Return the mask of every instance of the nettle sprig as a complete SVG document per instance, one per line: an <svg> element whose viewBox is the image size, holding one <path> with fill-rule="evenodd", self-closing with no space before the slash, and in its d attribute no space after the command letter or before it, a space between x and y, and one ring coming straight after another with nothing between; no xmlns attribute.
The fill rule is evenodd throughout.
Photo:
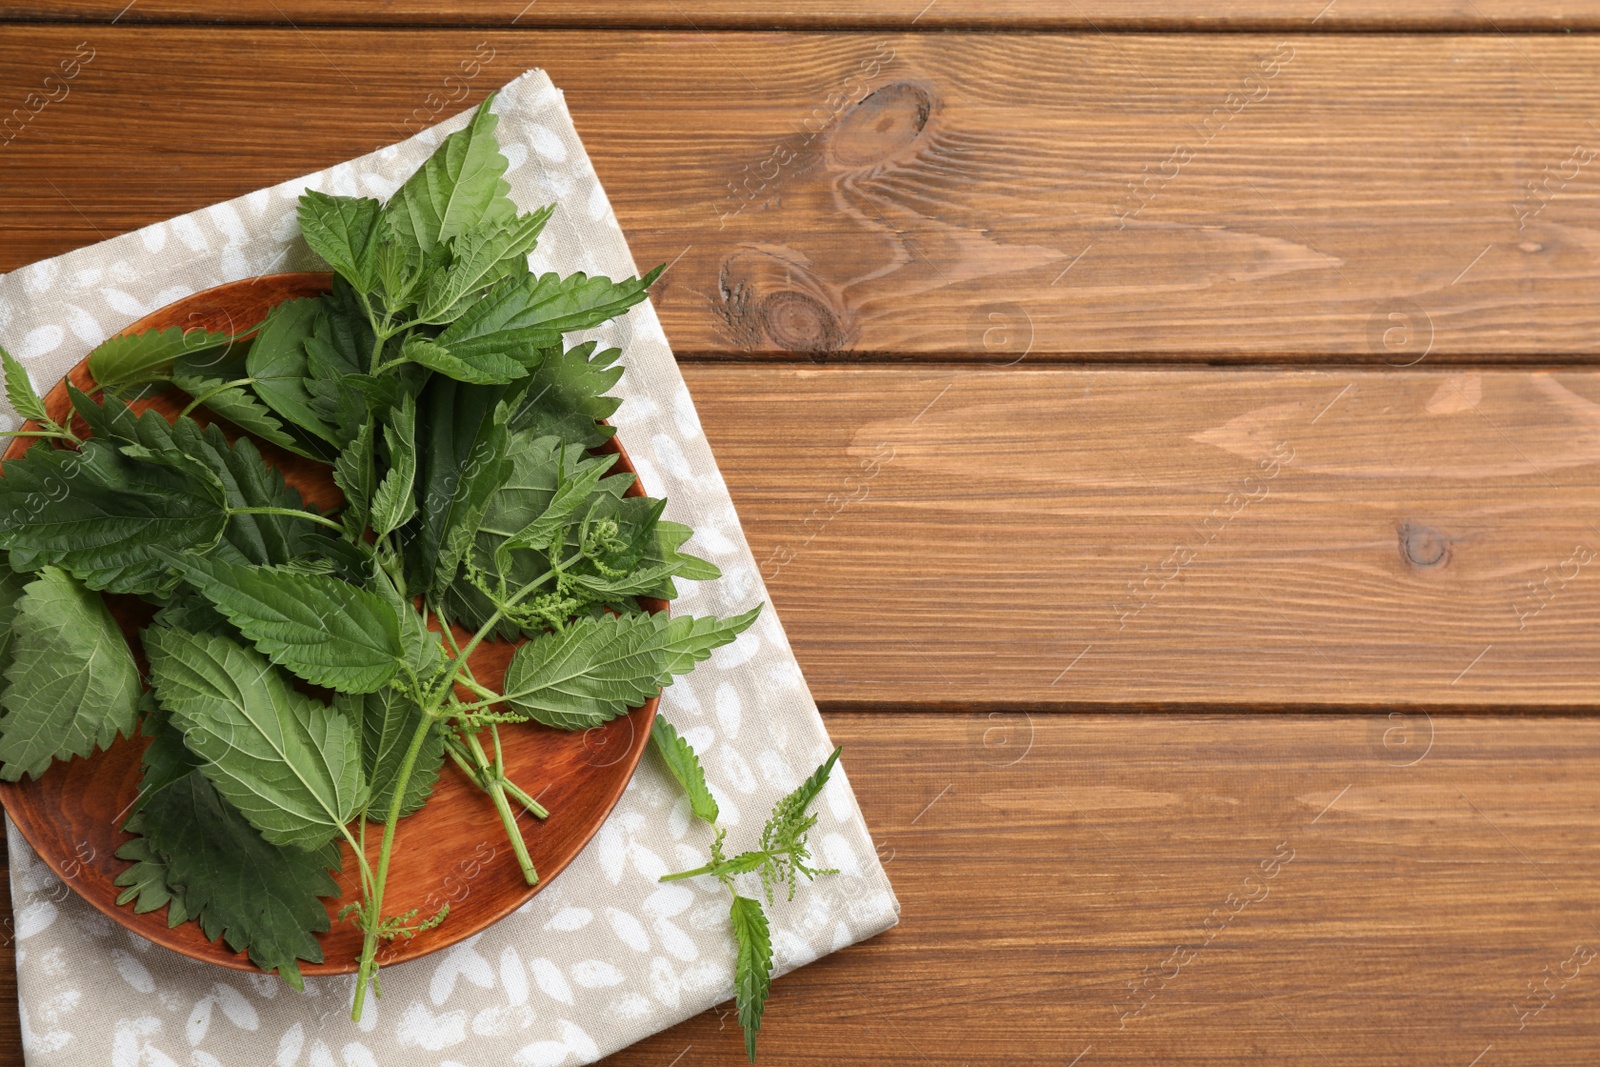
<svg viewBox="0 0 1600 1067"><path fill-rule="evenodd" d="M303 238L336 272L329 294L277 304L260 323L115 336L88 355L95 393L68 387L72 418L53 419L19 364L0 349L6 389L33 442L0 476L0 546L11 568L0 573L0 777L13 781L140 731L148 737L139 792L127 818L121 903L191 922L299 988L299 961L319 962L342 841L356 866L360 893L338 913L364 935L351 1017L377 989L379 944L423 936L451 915L383 910L398 824L426 804L441 774L460 772L491 800L527 884L539 879L516 819L550 814L506 773L500 732L530 722L565 730L589 729L637 707L752 624L760 607L727 620L649 613L642 601L676 597L675 579L715 580L718 568L680 550L693 531L662 518L665 501L626 496L634 481L596 448L609 438L620 352L562 343L563 334L600 325L642 301L659 271L632 280L531 273L528 258L554 209L517 212L487 100L387 201L306 192L299 203ZM307 503L268 459L282 450L319 462L344 499L326 514ZM153 611L138 639L150 666L145 677L101 593L141 598ZM492 641L519 641L498 689L473 674L472 653ZM773 871L804 870L805 853L778 836ZM168 419L143 401L162 392L175 396ZM375 864L365 850L371 833L382 835Z"/></svg>
<svg viewBox="0 0 1600 1067"><path fill-rule="evenodd" d="M715 835L709 847L712 861L700 867L661 877L663 883L707 875L717 878L732 894L730 918L737 947L735 979L736 1004L749 1059L754 1062L764 1006L770 990L773 961L769 923L760 899L741 895L734 881L739 875L757 874L768 906L775 903L774 888L786 885L788 900L793 900L801 875L810 880L839 871L811 867L808 834L819 818L807 811L825 787L842 750L837 747L804 783L778 802L763 829L759 847L728 858L725 849L727 830L717 825L720 813L695 751L670 723L658 715L652 729L652 745L687 794L693 814L713 828Z"/></svg>

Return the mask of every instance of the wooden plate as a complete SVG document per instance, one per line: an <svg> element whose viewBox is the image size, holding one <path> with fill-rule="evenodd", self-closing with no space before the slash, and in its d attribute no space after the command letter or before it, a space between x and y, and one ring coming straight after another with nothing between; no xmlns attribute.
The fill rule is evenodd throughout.
<svg viewBox="0 0 1600 1067"><path fill-rule="evenodd" d="M659 698L585 733L570 733L532 724L501 727L506 774L551 811L546 821L525 816L519 821L541 883L529 888L521 875L491 801L449 761L426 808L399 823L384 906L390 916L418 907L425 917L449 901L449 918L433 931L384 945L379 962L394 963L420 957L470 937L520 907L564 869L598 830L626 786L646 746ZM130 836L119 827L139 788L141 757L147 738L120 738L104 752L53 764L39 779L0 784L0 801L30 846L67 885L100 911L141 936L190 957L241 970L256 970L246 955L207 940L193 921L168 929L165 908L141 915L114 902L121 891L113 882L130 864L114 854ZM259 323L272 306L289 298L319 295L332 285L329 274L303 273L270 276L208 289L142 318L125 333L175 326L223 331ZM325 467L257 440L263 454L309 502L327 510L342 500ZM331 930L319 936L325 962L301 964L304 975L353 974L363 939L354 925L333 920ZM473 671L484 683L498 688L514 646L500 641L483 643L471 659ZM130 635L148 619L151 609L135 597L107 596L113 612ZM357 871L348 844L342 844L341 899L327 901L330 920L346 901L359 898ZM65 380L46 396L47 411L60 422L71 412ZM82 362L66 378L89 393L96 387ZM173 415L181 406L170 396L136 404ZM619 455L615 471L634 471L615 438L600 450ZM3 456L14 459L38 439L14 438ZM376 866L381 827L367 835L369 859ZM667 610L663 601L646 601L650 611ZM88 428L77 419L74 431L86 436ZM636 481L627 495L645 495Z"/></svg>

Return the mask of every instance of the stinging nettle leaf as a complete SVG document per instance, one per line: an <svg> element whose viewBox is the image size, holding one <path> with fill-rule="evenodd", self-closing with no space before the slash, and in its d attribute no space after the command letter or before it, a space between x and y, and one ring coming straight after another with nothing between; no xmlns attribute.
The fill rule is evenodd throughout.
<svg viewBox="0 0 1600 1067"><path fill-rule="evenodd" d="M359 540L369 521L371 501L374 491L374 423L365 422L356 437L341 452L334 466L333 479L345 497L343 516L346 538L353 541Z"/></svg>
<svg viewBox="0 0 1600 1067"><path fill-rule="evenodd" d="M479 351L470 360L459 357L448 348L434 341L413 335L407 338L402 347L402 357L436 372L461 381L476 384L504 384L527 375L528 369L521 363L497 352Z"/></svg>
<svg viewBox="0 0 1600 1067"><path fill-rule="evenodd" d="M117 851L120 857L139 861L116 882L130 887L117 899L120 904L137 895L136 911L154 910L162 896L168 896L169 925L176 925L173 913L197 919L208 940L222 937L233 951L248 951L252 962L265 971L277 971L293 988L304 989L297 961L322 962L324 956L315 935L330 928L326 907L320 898L338 896L338 886L328 871L339 869L339 852L332 843L313 850L269 844L198 770L157 793L129 826L141 835Z"/></svg>
<svg viewBox="0 0 1600 1067"><path fill-rule="evenodd" d="M502 403L505 387L471 385L443 377L430 380L424 407L419 413L419 454L421 479L418 486L420 521L416 535L410 541L413 568L417 573L416 588L427 590L436 599L452 584L494 492L505 482L512 468L505 422L510 412Z"/></svg>
<svg viewBox="0 0 1600 1067"><path fill-rule="evenodd" d="M312 398L305 385L308 359L305 346L325 305L323 297L284 300L273 308L256 336L248 354L246 366L255 393L269 407L288 422L330 443L336 443L334 433L312 406Z"/></svg>
<svg viewBox="0 0 1600 1067"><path fill-rule="evenodd" d="M298 491L287 484L281 472L266 463L250 438L241 435L230 445L225 434L215 425L202 428L190 418L180 418L170 429L170 447L201 462L219 480L228 508L280 508L301 511L305 505ZM234 513L228 517L224 538L215 551L218 557L230 562L266 565L283 564L323 548L328 542L311 522L292 516L268 514ZM150 428L154 429L165 424L163 419Z"/></svg>
<svg viewBox="0 0 1600 1067"><path fill-rule="evenodd" d="M194 466L176 467L135 459L122 453L113 440L90 439L77 452L34 446L18 459L4 461L0 483L0 547L9 551L12 569L31 572L49 564L63 567L92 588L121 593L163 594L175 584L158 551L207 553L219 542L228 523L221 488L215 477L201 478Z"/></svg>
<svg viewBox="0 0 1600 1067"><path fill-rule="evenodd" d="M325 460L321 451L309 448L285 430L283 423L259 400L241 384L175 372L172 378L174 384L216 415L229 421L248 433L307 458Z"/></svg>
<svg viewBox="0 0 1600 1067"><path fill-rule="evenodd" d="M38 777L56 759L87 755L110 744L118 734L132 735L141 688L137 668L121 631L99 595L88 590L61 569L48 566L27 587L16 603L6 688L0 698L4 710L0 717L0 778L15 782L25 773Z"/></svg>
<svg viewBox="0 0 1600 1067"><path fill-rule="evenodd" d="M652 742L655 749L688 796L693 813L705 822L714 824L719 816L719 809L706 781L703 769L694 750L658 711L652 727Z"/></svg>
<svg viewBox="0 0 1600 1067"><path fill-rule="evenodd" d="M537 211L519 216L509 224L475 228L459 235L452 243L451 265L431 276L418 312L419 321L441 325L456 319L481 291L512 274L525 273L527 258L554 209L553 204Z"/></svg>
<svg viewBox="0 0 1600 1067"><path fill-rule="evenodd" d="M424 254L472 229L499 225L515 215L515 208L508 196L509 184L502 178L508 165L493 134L499 119L490 111L493 94L479 105L466 127L446 137L427 161L410 177L385 205L384 212L397 236Z"/></svg>
<svg viewBox="0 0 1600 1067"><path fill-rule="evenodd" d="M188 913L181 896L181 889L174 889L169 883L170 876L167 862L152 849L147 839L142 836L137 836L118 847L116 857L132 862L132 866L120 873L114 881L114 886L125 887L115 900L120 907L133 901L135 914L144 914L164 906L168 908L168 928L176 927L193 916ZM142 834L143 820L136 815L126 823L125 829L136 834Z"/></svg>
<svg viewBox="0 0 1600 1067"><path fill-rule="evenodd" d="M21 419L47 423L51 421L43 403L34 389L27 371L4 347L0 345L0 361L4 367L4 382L7 399Z"/></svg>
<svg viewBox="0 0 1600 1067"><path fill-rule="evenodd" d="M623 375L623 367L617 362L621 354L620 349L612 348L595 353L596 342L589 341L565 350L558 345L547 350L525 384L510 423L513 431L525 431L533 437L551 435L585 447L595 447L614 435L612 427L599 425L597 421L609 418L620 404L619 399L605 395Z"/></svg>
<svg viewBox="0 0 1600 1067"><path fill-rule="evenodd" d="M836 747L825 761L819 765L810 777L781 801L777 807L777 816L781 818L786 814L803 817L812 802L819 796L829 780L832 771L842 752L842 748Z"/></svg>
<svg viewBox="0 0 1600 1067"><path fill-rule="evenodd" d="M114 336L96 347L88 357L88 369L95 382L102 387L117 390L164 378L179 357L193 358L203 352L230 346L240 337L257 328L253 325L236 333L214 332L198 327L186 330L178 327Z"/></svg>
<svg viewBox="0 0 1600 1067"><path fill-rule="evenodd" d="M19 574L0 565L0 676L4 675L11 663L18 604L32 575Z"/></svg>
<svg viewBox="0 0 1600 1067"><path fill-rule="evenodd" d="M755 1062L757 1042L765 1001L770 991L772 966L772 950L769 924L759 901L735 894L731 909L731 920L737 944L735 989L740 1024L744 1031L747 1054L751 1062Z"/></svg>
<svg viewBox="0 0 1600 1067"><path fill-rule="evenodd" d="M335 577L279 568L238 566L211 559L188 559L167 555L168 562L213 603L265 655L307 681L346 693L366 693L378 690L397 673L403 652L397 619L393 610L378 596Z"/></svg>
<svg viewBox="0 0 1600 1067"><path fill-rule="evenodd" d="M422 709L413 699L391 687L364 696L364 703L358 705L362 718L363 764L371 792L366 817L378 822L385 822L393 799L395 780L407 750L423 716ZM445 758L445 736L439 728L429 731L406 785L400 811L402 818L422 808L434 789Z"/></svg>
<svg viewBox="0 0 1600 1067"><path fill-rule="evenodd" d="M730 643L755 620L760 607L726 620L680 616L668 618L665 614L585 617L572 621L564 631L545 634L517 647L506 674L504 696L513 710L546 725L571 730L597 726L645 702L676 675L684 674L718 647Z"/></svg>
<svg viewBox="0 0 1600 1067"><path fill-rule="evenodd" d="M413 492L417 470L417 457L415 441L416 408L414 398L408 393L403 397L401 405L391 410L383 426L383 430L389 468L373 497L371 512L371 525L377 538L381 539L407 523L416 514L416 504Z"/></svg>
<svg viewBox="0 0 1600 1067"><path fill-rule="evenodd" d="M300 198L298 212L302 233L311 249L361 292L371 293L377 286L376 255L382 236L380 203L376 199L329 195L308 189Z"/></svg>
<svg viewBox="0 0 1600 1067"><path fill-rule="evenodd" d="M171 713L173 726L182 732L186 746L201 759L201 770L216 788L270 843L317 850L338 835L366 801L358 729L340 712L294 690L264 656L225 637L157 627L145 631L145 647L151 664L150 679L162 707Z"/></svg>
<svg viewBox="0 0 1600 1067"><path fill-rule="evenodd" d="M532 363L540 350L558 343L563 333L599 325L646 299L648 287L660 273L659 267L646 276L615 283L608 278L577 273L563 278L551 272L540 276L510 277L499 283L442 332L437 340L459 358L469 361L481 353L510 354Z"/></svg>

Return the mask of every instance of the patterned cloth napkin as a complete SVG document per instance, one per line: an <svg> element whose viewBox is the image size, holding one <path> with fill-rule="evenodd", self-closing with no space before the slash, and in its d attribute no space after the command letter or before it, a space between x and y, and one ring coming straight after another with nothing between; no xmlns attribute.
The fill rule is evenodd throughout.
<svg viewBox="0 0 1600 1067"><path fill-rule="evenodd" d="M371 1067L381 1064L543 1067L587 1063L731 998L734 954L726 890L704 878L662 886L659 875L705 863L709 835L653 753L647 755L609 820L571 866L515 914L453 948L383 971L383 995L356 1025L347 1018L354 977L307 979L304 997L272 978L196 963L133 935L84 903L37 859L13 827L9 839L22 1034L29 1065ZM149 311L212 285L278 271L321 268L298 235L296 200L303 189L386 198L466 116L462 114L399 144L316 173L0 276L0 339L23 361L40 391L53 384L94 345ZM753 628L666 690L660 708L700 753L735 849L753 841L772 805L826 757L831 744L770 602ZM730 615L767 596L733 507L655 312L647 303L588 335L623 349L622 406L613 419L647 490L670 501L667 516L697 529L690 548L721 566L723 579L684 584L675 612ZM630 277L637 267L558 92L542 71L530 71L503 89L495 106L514 200L523 211L554 201L558 207L532 258L533 269ZM820 862L838 870L771 909L776 970L784 972L893 926L899 908L841 767L816 806L821 818L811 837Z"/></svg>

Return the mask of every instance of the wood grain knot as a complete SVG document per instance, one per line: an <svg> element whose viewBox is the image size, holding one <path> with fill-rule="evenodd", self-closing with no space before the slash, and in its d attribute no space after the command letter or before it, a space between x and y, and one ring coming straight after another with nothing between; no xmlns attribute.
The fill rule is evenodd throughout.
<svg viewBox="0 0 1600 1067"><path fill-rule="evenodd" d="M1399 527L1399 544L1402 557L1412 567L1423 569L1442 567L1448 563L1451 555L1450 541L1444 534L1432 528L1408 522Z"/></svg>
<svg viewBox="0 0 1600 1067"><path fill-rule="evenodd" d="M847 167L860 167L878 164L910 154L926 127L934 107L934 98L927 88L908 82L897 82L879 88L862 99L841 118L830 139L830 149L834 162Z"/></svg>
<svg viewBox="0 0 1600 1067"><path fill-rule="evenodd" d="M788 352L818 355L844 350L850 345L854 334L842 297L835 288L810 271L808 258L792 249L773 246L737 253L724 261L714 308L736 344L748 351L771 347Z"/></svg>

